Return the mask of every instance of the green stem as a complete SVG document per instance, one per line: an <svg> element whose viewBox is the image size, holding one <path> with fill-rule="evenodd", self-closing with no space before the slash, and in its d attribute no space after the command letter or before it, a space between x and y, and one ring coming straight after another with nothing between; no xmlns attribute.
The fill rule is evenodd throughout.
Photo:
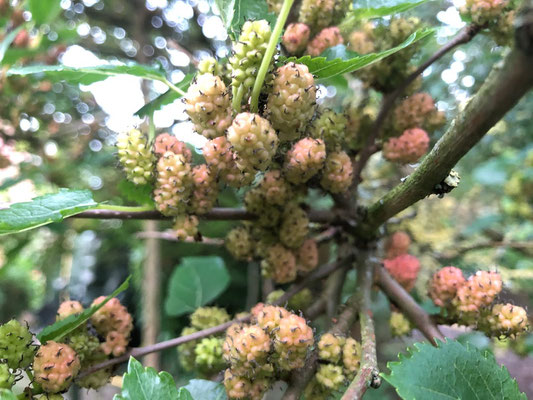
<svg viewBox="0 0 533 400"><path fill-rule="evenodd" d="M238 113L242 110L241 109L242 98L244 94L244 86L242 83L238 88L234 86L233 85L232 92L232 98L233 96L232 103L232 107L235 112Z"/></svg>
<svg viewBox="0 0 533 400"><path fill-rule="evenodd" d="M258 102L260 93L273 56L284 26L289 14L291 8L295 0L284 0L282 7L280 12L263 58L253 87L250 106L251 112L258 112Z"/></svg>
<svg viewBox="0 0 533 400"><path fill-rule="evenodd" d="M155 138L155 128L154 117L154 113L151 113L150 117L148 118L149 128L149 132L148 139L149 137L149 142L153 142L153 141Z"/></svg>
<svg viewBox="0 0 533 400"><path fill-rule="evenodd" d="M135 212L154 211L154 208L149 206L125 206L113 205L105 204L101 204L96 207L96 209L97 209L113 211L126 212Z"/></svg>
<svg viewBox="0 0 533 400"><path fill-rule="evenodd" d="M159 80L164 83L172 90L176 92L182 96L186 96L186 92L185 92L168 80L169 79L164 78L164 79Z"/></svg>

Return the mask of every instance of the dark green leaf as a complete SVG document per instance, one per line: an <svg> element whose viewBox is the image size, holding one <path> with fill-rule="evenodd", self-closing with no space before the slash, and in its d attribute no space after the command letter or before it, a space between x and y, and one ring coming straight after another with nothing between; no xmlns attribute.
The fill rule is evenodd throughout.
<svg viewBox="0 0 533 400"><path fill-rule="evenodd" d="M4 57L6 52L18 33L19 33L23 26L19 26L19 27L13 30L7 34L0 44L0 62L2 61Z"/></svg>
<svg viewBox="0 0 533 400"><path fill-rule="evenodd" d="M140 205L147 205L149 206L154 205L154 200L153 202L152 195L153 188L150 184L141 185L137 185L127 180L121 180L118 185L118 189L122 195L129 201L134 202Z"/></svg>
<svg viewBox="0 0 533 400"><path fill-rule="evenodd" d="M178 400L194 400L194 399L188 390L183 387L180 387L178 391Z"/></svg>
<svg viewBox="0 0 533 400"><path fill-rule="evenodd" d="M151 116L155 111L159 110L164 106L172 103L176 100L182 97L180 94L173 90L169 90L148 103L138 110L135 114L142 118L146 116ZM176 85L180 90L186 91L188 88L195 74L189 74L184 77L184 79Z"/></svg>
<svg viewBox="0 0 533 400"><path fill-rule="evenodd" d="M7 71L7 75L22 75L43 74L51 79L64 80L72 83L89 84L106 79L111 76L122 75L129 75L151 80L163 81L166 79L164 73L161 69L133 63L125 65L106 65L91 67L84 67L78 68L61 65L37 65L26 67L14 67Z"/></svg>
<svg viewBox="0 0 533 400"><path fill-rule="evenodd" d="M350 13L357 19L365 19L380 18L391 15L404 12L414 8L431 0L422 0L415 2L407 2L394 5L390 6L386 6L371 8L359 8L355 9Z"/></svg>
<svg viewBox="0 0 533 400"><path fill-rule="evenodd" d="M188 390L194 399L195 400L226 400L227 398L226 392L223 385L219 383L206 380L198 379L192 379L184 388Z"/></svg>
<svg viewBox="0 0 533 400"><path fill-rule="evenodd" d="M46 342L50 340L58 340L64 337L86 322L92 315L105 305L108 301L127 289L129 286L129 282L132 276L129 276L121 285L100 303L85 310L80 315L72 315L49 326L42 330L37 336L40 342Z"/></svg>
<svg viewBox="0 0 533 400"><path fill-rule="evenodd" d="M32 18L38 25L51 22L53 20L58 16L61 11L60 0L28 0L28 6L29 10L32 14Z"/></svg>
<svg viewBox="0 0 533 400"><path fill-rule="evenodd" d="M379 53L374 53L363 55L347 50L345 45L339 45L327 50L319 57L312 57L308 55L298 58L293 57L283 60L307 65L310 72L316 76L320 82L320 80L355 71L385 58L417 42L434 34L435 29L421 29L409 36L404 42L397 46Z"/></svg>
<svg viewBox="0 0 533 400"><path fill-rule="evenodd" d="M228 34L233 40L237 39L240 33L242 26L246 20L259 20L264 19L268 21L273 28L276 20L276 15L268 11L268 7L266 1L250 0L215 0L215 2L220 11L221 17L227 30Z"/></svg>
<svg viewBox="0 0 533 400"><path fill-rule="evenodd" d="M182 259L181 264L174 270L170 279L165 306L166 314L173 316L179 316L191 312L215 299L219 295L227 288L230 279L223 259L219 257L187 257Z"/></svg>
<svg viewBox="0 0 533 400"><path fill-rule="evenodd" d="M0 210L0 235L2 235L24 231L45 225L54 222L58 222L70 216L75 215L86 210L95 208L99 205L93 200L91 192L87 190L77 190L61 189L58 193L44 195L34 198L31 202L17 203L13 204L8 208Z"/></svg>
<svg viewBox="0 0 533 400"><path fill-rule="evenodd" d="M114 400L153 400L157 399L174 400L184 400L189 398L179 396L178 390L172 377L169 373L165 372L157 373L155 369L150 367L145 368L135 359L131 357L128 364L128 369L123 378L123 385L120 395L115 395Z"/></svg>
<svg viewBox="0 0 533 400"><path fill-rule="evenodd" d="M407 356L400 355L400 362L389 363L390 375L381 374L384 378L396 388L397 392L402 399L462 400L479 399L493 399L526 400L526 396L520 392L516 381L511 378L506 368L499 366L492 355L487 352L482 352L471 346L464 346L457 341L447 340L436 348L427 343L416 343Z"/></svg>

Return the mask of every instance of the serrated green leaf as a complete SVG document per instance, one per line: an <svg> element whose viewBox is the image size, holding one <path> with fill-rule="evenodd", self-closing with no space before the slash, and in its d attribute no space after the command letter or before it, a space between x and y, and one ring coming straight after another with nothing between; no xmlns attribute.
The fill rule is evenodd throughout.
<svg viewBox="0 0 533 400"><path fill-rule="evenodd" d="M44 195L34 198L31 202L17 203L13 204L8 208L0 210L0 235L10 234L27 230L42 226L50 223L62 221L63 219L77 214L90 209L96 208L99 205L93 200L91 192L87 190L77 190L61 189L58 193Z"/></svg>
<svg viewBox="0 0 533 400"><path fill-rule="evenodd" d="M162 81L166 79L164 73L161 69L133 63L125 65L110 65L108 64L99 66L78 68L61 65L37 65L26 67L13 67L7 71L7 75L18 75L22 76L36 74L43 74L50 79L63 80L73 83L88 84L104 80L111 76L124 75L129 75L139 77L144 79Z"/></svg>
<svg viewBox="0 0 533 400"><path fill-rule="evenodd" d="M229 284L230 278L223 259L219 257L187 257L182 259L181 263L173 272L169 282L167 297L165 303L165 309L167 314L171 316L179 316L191 312L213 300L225 290Z"/></svg>
<svg viewBox="0 0 533 400"><path fill-rule="evenodd" d="M273 27L277 18L275 14L269 12L266 1L250 0L215 0L215 2L220 11L220 14L229 35L235 41L239 36L242 26L246 20L259 20L264 19L268 21L271 25Z"/></svg>
<svg viewBox="0 0 533 400"><path fill-rule="evenodd" d="M23 26L18 27L7 34L0 44L0 62L2 61L9 47L17 35L23 28Z"/></svg>
<svg viewBox="0 0 533 400"><path fill-rule="evenodd" d="M198 379L193 379L183 388L187 389L195 400L227 400L227 395L223 385L219 383L206 380Z"/></svg>
<svg viewBox="0 0 533 400"><path fill-rule="evenodd" d="M316 76L318 81L347 73L353 72L385 58L413 44L434 34L435 30L425 28L415 32L407 38L404 42L397 46L379 53L373 53L365 55L361 55L355 52L347 50L345 45L339 45L326 50L320 57L312 57L308 55L299 58L293 57L284 60L284 62L293 62L307 65L311 73Z"/></svg>
<svg viewBox="0 0 533 400"><path fill-rule="evenodd" d="M32 14L32 18L37 24L41 24L48 23L55 19L61 11L60 0L28 0L28 6L29 10Z"/></svg>
<svg viewBox="0 0 533 400"><path fill-rule="evenodd" d="M365 8L358 8L351 11L349 15L353 15L357 20L366 19L381 18L387 16L393 15L399 13L405 12L421 5L432 0L423 0L415 2L406 2L390 6L373 7Z"/></svg>
<svg viewBox="0 0 533 400"><path fill-rule="evenodd" d="M134 202L140 205L144 205L151 206L155 204L152 198L153 187L149 184L141 185L137 185L130 181L126 180L121 180L117 187L123 197L129 201Z"/></svg>
<svg viewBox="0 0 533 400"><path fill-rule="evenodd" d="M40 342L44 343L50 340L58 340L64 337L86 322L91 316L101 308L110 300L122 292L128 289L131 276L129 276L124 282L100 303L85 310L78 315L72 315L49 326L43 329L37 336Z"/></svg>
<svg viewBox="0 0 533 400"><path fill-rule="evenodd" d="M146 116L152 116L155 111L160 110L164 106L172 103L176 100L182 97L179 93L173 90L170 90L165 93L159 96L153 100L146 104L138 110L137 110L135 114L142 118ZM187 74L182 81L177 84L176 86L183 91L187 91L188 88L194 77L194 74Z"/></svg>
<svg viewBox="0 0 533 400"><path fill-rule="evenodd" d="M438 347L434 347L427 343L416 343L407 355L400 355L400 362L389 363L390 375L381 374L383 378L395 387L397 392L402 399L462 400L491 399L526 400L526 396L520 392L516 381L511 378L506 368L499 366L492 355L487 352L483 353L470 346L464 346L457 341L447 340L445 343L438 342Z"/></svg>
<svg viewBox="0 0 533 400"><path fill-rule="evenodd" d="M6 389L0 389L0 400L17 400L17 396L10 390Z"/></svg>
<svg viewBox="0 0 533 400"><path fill-rule="evenodd" d="M156 399L175 400L187 399L187 397L180 397L174 381L171 375L166 372L157 373L155 369L151 367L143 368L140 362L131 357L128 364L128 369L123 378L122 390L120 395L115 395L113 400L152 400Z"/></svg>

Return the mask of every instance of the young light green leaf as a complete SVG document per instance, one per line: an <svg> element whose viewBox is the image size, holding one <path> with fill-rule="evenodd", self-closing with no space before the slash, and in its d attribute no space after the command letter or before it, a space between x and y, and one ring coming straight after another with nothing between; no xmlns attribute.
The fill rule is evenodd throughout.
<svg viewBox="0 0 533 400"><path fill-rule="evenodd" d="M142 118L146 116L151 116L155 111L159 110L164 106L172 103L176 100L182 97L180 94L173 90L169 90L148 103L138 110L135 114ZM184 77L184 79L176 85L178 88L185 92L188 88L193 80L194 74L189 74Z"/></svg>
<svg viewBox="0 0 533 400"><path fill-rule="evenodd" d="M436 348L427 343L416 343L406 356L400 354L400 361L389 363L390 375L382 374L383 378L393 385L402 399L462 400L471 399L502 399L527 400L526 396L520 392L516 381L511 378L506 368L498 365L491 353L487 352L482 352L470 346L464 346L456 341L448 340L444 343L440 342Z"/></svg>
<svg viewBox="0 0 533 400"><path fill-rule="evenodd" d="M91 192L87 190L77 190L62 189L57 193L44 195L34 198L31 202L17 203L13 204L8 208L0 210L0 235L15 233L39 227L50 223L62 221L63 219L77 214L89 209L97 208L98 204L93 200Z"/></svg>
<svg viewBox="0 0 533 400"><path fill-rule="evenodd" d="M431 0L420 0L422 1L400 3L392 6L386 6L371 8L356 8L349 14L348 18L353 15L357 20L366 19L382 18L383 17L393 15L407 11L417 7Z"/></svg>
<svg viewBox="0 0 533 400"><path fill-rule="evenodd" d="M32 18L38 25L51 22L53 20L58 16L61 10L60 0L28 0L28 6L29 10L32 14Z"/></svg>
<svg viewBox="0 0 533 400"><path fill-rule="evenodd" d="M13 41L17 35L23 28L23 26L20 26L8 33L4 38L0 44L0 62L2 61L4 57L6 52Z"/></svg>
<svg viewBox="0 0 533 400"><path fill-rule="evenodd" d="M132 182L128 180L124 179L118 183L117 187L123 197L129 201L135 202L140 205L154 206L154 202L152 197L153 187L149 184L141 185L137 185Z"/></svg>
<svg viewBox="0 0 533 400"><path fill-rule="evenodd" d="M166 372L157 373L155 369L151 367L144 368L140 362L131 357L128 364L128 369L123 378L123 386L120 394L114 396L114 400L152 400L156 399L175 400L187 400L190 398L184 397L181 398L172 376Z"/></svg>
<svg viewBox="0 0 533 400"><path fill-rule="evenodd" d="M292 57L283 61L287 62L290 61L308 66L310 72L317 77L318 81L347 73L353 72L385 58L413 44L434 34L435 29L421 29L409 36L406 40L396 47L378 53L374 53L363 55L347 50L345 45L339 45L327 50L319 57L312 57L308 55L298 58Z"/></svg>
<svg viewBox="0 0 533 400"><path fill-rule="evenodd" d="M193 379L183 388L187 389L192 396L196 400L227 400L227 395L223 385L219 383L211 381L200 379Z"/></svg>
<svg viewBox="0 0 533 400"><path fill-rule="evenodd" d="M50 340L58 340L64 337L86 322L91 316L101 308L110 300L122 292L128 289L131 276L129 276L124 282L100 303L85 310L80 315L72 315L49 326L42 330L37 336L40 342L44 343Z"/></svg>
<svg viewBox="0 0 533 400"><path fill-rule="evenodd" d="M10 390L6 389L0 389L0 400L17 400L17 396Z"/></svg>
<svg viewBox="0 0 533 400"><path fill-rule="evenodd" d="M235 41L239 36L242 26L246 20L259 20L264 19L268 21L273 28L276 20L276 15L268 11L268 7L266 1L250 0L215 0L215 2L220 11L221 17L227 30L229 36Z"/></svg>
<svg viewBox="0 0 533 400"><path fill-rule="evenodd" d="M22 76L36 74L44 74L48 79L64 80L70 83L90 84L96 82L104 80L111 76L122 75L130 75L150 80L165 81L166 79L164 72L158 68L132 63L125 65L112 65L108 64L99 66L78 68L61 65L37 65L25 67L14 67L7 71L7 75L18 75Z"/></svg>
<svg viewBox="0 0 533 400"><path fill-rule="evenodd" d="M169 282L168 291L165 306L166 313L171 316L179 316L191 312L213 300L225 290L229 284L230 278L223 259L219 257L187 257L182 259L181 263L173 272Z"/></svg>

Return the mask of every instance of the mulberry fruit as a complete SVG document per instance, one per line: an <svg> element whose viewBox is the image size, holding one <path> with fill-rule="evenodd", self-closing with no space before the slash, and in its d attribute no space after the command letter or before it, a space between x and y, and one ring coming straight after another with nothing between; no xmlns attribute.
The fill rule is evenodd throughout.
<svg viewBox="0 0 533 400"><path fill-rule="evenodd" d="M72 315L81 314L84 310L84 309L81 303L77 301L63 301L60 305L56 314L56 321L62 320Z"/></svg>
<svg viewBox="0 0 533 400"><path fill-rule="evenodd" d="M316 375L308 384L304 390L304 398L307 400L325 400L329 399L332 392L331 390L325 387L316 380Z"/></svg>
<svg viewBox="0 0 533 400"><path fill-rule="evenodd" d="M80 362L78 356L70 346L52 341L50 341L40 347L39 351L36 353L33 365L35 381L40 384L45 392L54 393L64 392L69 387L73 380L77 375L80 369Z"/></svg>
<svg viewBox="0 0 533 400"><path fill-rule="evenodd" d="M119 332L128 338L133 328L133 321L132 317L127 310L125 306L123 306L117 298L112 298L101 308L91 316L91 321L96 330L100 335L104 336L113 331ZM97 305L104 301L105 297L101 296L92 301L92 306Z"/></svg>
<svg viewBox="0 0 533 400"><path fill-rule="evenodd" d="M306 24L311 27L313 31L318 31L332 24L333 16L335 9L335 0L303 0L300 8L298 21Z"/></svg>
<svg viewBox="0 0 533 400"><path fill-rule="evenodd" d="M16 320L12 320L0 326L0 360L8 365L9 368L14 369L20 368L23 369L27 368L32 362L35 354L35 350L33 342L33 336L29 331L27 327L23 326Z"/></svg>
<svg viewBox="0 0 533 400"><path fill-rule="evenodd" d="M415 284L420 268L420 262L416 257L408 254L404 254L392 259L387 259L383 260L384 266L394 279L408 291L412 290Z"/></svg>
<svg viewBox="0 0 533 400"><path fill-rule="evenodd" d="M501 291L503 285L501 277L499 273L490 271L479 271L474 275L470 276L468 280L461 286L457 290L456 296L453 300L453 304L459 312L466 313L479 312L481 308L489 306Z"/></svg>
<svg viewBox="0 0 533 400"><path fill-rule="evenodd" d="M431 130L433 130L439 126L444 122L444 115L437 111L433 98L427 93L416 93L403 100L394 110L394 120L393 124L395 132L403 132L408 129L415 128L421 128Z"/></svg>
<svg viewBox="0 0 533 400"><path fill-rule="evenodd" d="M346 339L346 341L343 347L343 363L344 371L348 379L353 379L357 373L359 369L361 361L362 349L360 343L351 337Z"/></svg>
<svg viewBox="0 0 533 400"><path fill-rule="evenodd" d="M353 178L353 168L351 160L347 153L343 151L331 153L327 156L323 173L320 183L323 189L335 194L339 193L343 193L347 191L351 185Z"/></svg>
<svg viewBox="0 0 533 400"><path fill-rule="evenodd" d="M171 152L166 152L159 160L157 164L157 179L154 194L154 199L158 210L163 214L167 216L175 216L184 213L187 207L192 188L191 171L190 165L182 155L177 155Z"/></svg>
<svg viewBox="0 0 533 400"><path fill-rule="evenodd" d="M408 334L412 331L412 327L410 321L405 317L403 313L392 311L390 317L389 323L391 331L392 336L404 336Z"/></svg>
<svg viewBox="0 0 533 400"><path fill-rule="evenodd" d="M413 163L419 160L424 155L427 153L429 146L429 137L423 129L416 128L406 130L401 136L395 138L391 138L383 144L383 156L390 161L404 164Z"/></svg>
<svg viewBox="0 0 533 400"><path fill-rule="evenodd" d="M219 371L224 368L223 351L223 346L224 340L220 338L203 338L196 346L194 350L196 356L195 359L195 366L205 374L211 374Z"/></svg>
<svg viewBox="0 0 533 400"><path fill-rule="evenodd" d="M213 174L205 164L195 166L192 170L192 194L188 208L190 212L197 214L204 214L210 211L215 204L218 196L218 186L216 180L215 174Z"/></svg>
<svg viewBox="0 0 533 400"><path fill-rule="evenodd" d="M97 350L100 346L100 342L97 337L89 334L86 329L83 331L74 333L69 335L67 339L67 344L75 351L79 358L82 363L88 358L90 358Z"/></svg>
<svg viewBox="0 0 533 400"><path fill-rule="evenodd" d="M335 151L340 149L344 143L345 137L344 138L347 123L347 119L345 115L336 112L328 109L323 111L318 118L314 120L310 129L310 134L313 138L322 139L325 143L328 151Z"/></svg>
<svg viewBox="0 0 533 400"><path fill-rule="evenodd" d="M410 236L405 232L401 231L397 231L387 238L385 245L385 251L387 259L391 259L401 255L406 254L411 243Z"/></svg>
<svg viewBox="0 0 533 400"><path fill-rule="evenodd" d="M201 330L209 328L220 325L229 321L230 317L226 310L222 308L216 307L199 307L195 312L191 314L190 318L192 327Z"/></svg>
<svg viewBox="0 0 533 400"><path fill-rule="evenodd" d="M282 42L289 54L298 54L302 52L306 49L310 34L309 26L303 23L292 23L288 25L282 38Z"/></svg>
<svg viewBox="0 0 533 400"><path fill-rule="evenodd" d="M240 36L238 41L234 42L232 50L232 55L229 60L231 71L232 82L234 97L236 96L237 88L242 87L243 94L247 95L250 89L254 84L257 73L267 48L271 33L271 29L269 23L265 20L259 20L257 21L248 21L244 23Z"/></svg>
<svg viewBox="0 0 533 400"><path fill-rule="evenodd" d="M320 139L304 138L294 144L292 148L287 152L284 167L284 172L288 181L294 184L299 184L304 183L317 174L324 166L326 158L326 150L324 142Z"/></svg>
<svg viewBox="0 0 533 400"><path fill-rule="evenodd" d="M193 371L195 367L195 360L196 358L195 349L198 342L197 340L193 340L180 345L177 349L178 353L179 361L183 368L187 371ZM198 329L191 327L186 327L181 331L180 336L186 336L197 332Z"/></svg>
<svg viewBox="0 0 533 400"><path fill-rule="evenodd" d="M112 368L104 368L96 371L88 375L78 379L76 382L80 387L91 389L98 389L108 383L110 379L112 371ZM82 363L84 369L89 368L94 365L104 361L108 358L102 352L95 352L86 362Z"/></svg>
<svg viewBox="0 0 533 400"><path fill-rule="evenodd" d="M240 331L233 335L227 337L224 346L224 357L227 362L231 364L232 369L239 372L240 375L246 375L251 376L253 371L256 367L265 363L269 354L271 347L271 341L270 337L259 325L243 326Z"/></svg>
<svg viewBox="0 0 533 400"><path fill-rule="evenodd" d="M112 331L107 334L104 342L100 346L102 351L107 355L112 355L117 357L125 353L127 346L129 342L129 333L126 335L120 332Z"/></svg>
<svg viewBox="0 0 533 400"><path fill-rule="evenodd" d="M279 243L268 248L266 256L264 260L262 260L261 264L263 275L272 278L277 283L286 283L294 281L296 278L297 273L296 260L294 255L291 251Z"/></svg>
<svg viewBox="0 0 533 400"><path fill-rule="evenodd" d="M303 243L296 251L297 261L297 265L298 271L302 272L307 273L313 270L317 267L319 259L318 248L316 241L313 239L306 239Z"/></svg>
<svg viewBox="0 0 533 400"><path fill-rule="evenodd" d="M437 306L442 307L448 306L457 293L457 291L466 281L460 269L452 266L448 266L441 269L434 274L430 283L429 291L429 295Z"/></svg>
<svg viewBox="0 0 533 400"><path fill-rule="evenodd" d="M348 47L349 49L358 53L364 55L375 52L375 44L373 35L363 30L359 31L353 31L349 36Z"/></svg>
<svg viewBox="0 0 533 400"><path fill-rule="evenodd" d="M272 170L265 173L258 186L258 188L264 197L265 202L270 205L283 206L293 197L293 192L291 186L284 178L280 170Z"/></svg>
<svg viewBox="0 0 533 400"><path fill-rule="evenodd" d="M125 172L128 180L136 184L141 185L149 183L152 179L155 159L150 146L148 142L148 138L140 131L136 129L119 133L117 137L117 144L119 161Z"/></svg>
<svg viewBox="0 0 533 400"><path fill-rule="evenodd" d="M249 230L246 227L242 226L233 229L228 233L225 240L225 244L227 249L233 257L239 260L246 261L251 260L254 253L254 241Z"/></svg>
<svg viewBox="0 0 533 400"><path fill-rule="evenodd" d="M487 332L489 335L499 337L503 336L508 337L515 337L525 332L528 328L528 318L527 313L524 308L510 304L497 304L492 307L492 309L487 319L487 323L488 327Z"/></svg>
<svg viewBox="0 0 533 400"><path fill-rule="evenodd" d="M179 215L174 219L173 230L174 234L178 240L184 241L190 238L195 238L198 233L198 226L199 222L197 217L193 215Z"/></svg>
<svg viewBox="0 0 533 400"><path fill-rule="evenodd" d="M261 117L257 114L249 113L241 113L236 116L228 130L227 137L233 148L237 156L237 165L242 164L245 170L253 169L264 170L270 165L272 158L275 154L278 146L278 138L276 133L267 119Z"/></svg>
<svg viewBox="0 0 533 400"><path fill-rule="evenodd" d="M261 328L265 329L268 333L272 333L279 327L280 321L284 318L288 317L290 314L285 308L277 306L269 305L265 305L262 303L257 304L251 311L251 312L257 323Z"/></svg>
<svg viewBox="0 0 533 400"><path fill-rule="evenodd" d="M505 8L509 2L506 0L466 0L465 5L461 8L461 12L470 16L473 22L478 25L484 25L495 20L502 15Z"/></svg>
<svg viewBox="0 0 533 400"><path fill-rule="evenodd" d="M166 133L162 133L156 137L154 144L154 152L159 158L167 152L171 152L175 154L182 155L187 162L192 162L192 153L185 143L179 140L173 135Z"/></svg>
<svg viewBox="0 0 533 400"><path fill-rule="evenodd" d="M14 375L10 372L8 365L3 363L0 363L0 389L11 389L11 388L14 384L15 379Z"/></svg>
<svg viewBox="0 0 533 400"><path fill-rule="evenodd" d="M279 232L280 241L287 247L292 249L299 248L303 243L309 232L309 219L306 212L299 206L295 204L288 205L282 214L282 220Z"/></svg>
<svg viewBox="0 0 533 400"><path fill-rule="evenodd" d="M224 381L223 381L227 394L230 399L246 399L251 391L251 384L250 380L244 377L235 375L230 369L226 369L224 376Z"/></svg>
<svg viewBox="0 0 533 400"><path fill-rule="evenodd" d="M272 227L277 226L281 218L282 213L279 207L268 204L264 192L259 188L253 188L245 194L244 201L246 210L256 216L255 224L261 227Z"/></svg>
<svg viewBox="0 0 533 400"><path fill-rule="evenodd" d="M313 301L313 295L310 289L305 288L290 298L287 307L294 311L301 311L306 309L310 306Z"/></svg>
<svg viewBox="0 0 533 400"><path fill-rule="evenodd" d="M318 368L316 375L316 379L318 383L329 389L333 390L337 390L341 388L344 383L346 379L343 373L343 367L332 364L321 364Z"/></svg>
<svg viewBox="0 0 533 400"><path fill-rule="evenodd" d="M222 68L218 62L214 57L206 57L201 60L198 64L198 72L201 74L211 74L217 76L221 76L222 74Z"/></svg>
<svg viewBox="0 0 533 400"><path fill-rule="evenodd" d="M342 354L342 349L345 343L346 339L337 335L330 333L325 333L321 338L318 343L318 354L320 359L326 361L336 364L341 360Z"/></svg>
<svg viewBox="0 0 533 400"><path fill-rule="evenodd" d="M327 49L344 43L342 36L338 27L330 27L324 29L317 34L309 43L307 47L307 53L313 56L318 56L323 53Z"/></svg>
<svg viewBox="0 0 533 400"><path fill-rule="evenodd" d="M274 343L274 347L276 354L276 363L281 370L289 371L303 367L305 363L307 352L314 344L312 328L307 325L305 319L294 314L290 315L281 319L279 325L279 329L274 332L275 338Z"/></svg>
<svg viewBox="0 0 533 400"><path fill-rule="evenodd" d="M307 66L300 64L296 64L292 62L278 68L275 73L272 90L267 99L267 115L274 128L279 131L279 138L282 142L298 139L312 118L314 114L316 106L316 89L314 79Z"/></svg>
<svg viewBox="0 0 533 400"><path fill-rule="evenodd" d="M185 97L186 111L194 125L195 131L209 139L224 135L225 131L231 125L231 102L229 94L223 81L217 76L210 74L203 74L196 77L194 82L189 88Z"/></svg>

